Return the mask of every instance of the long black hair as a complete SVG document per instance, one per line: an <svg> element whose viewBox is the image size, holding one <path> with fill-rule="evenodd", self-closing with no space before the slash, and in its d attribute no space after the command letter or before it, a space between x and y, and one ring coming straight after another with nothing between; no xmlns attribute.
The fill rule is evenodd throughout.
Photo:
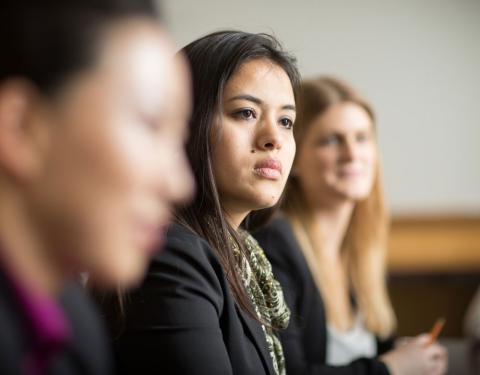
<svg viewBox="0 0 480 375"><path fill-rule="evenodd" d="M193 85L193 111L190 121L190 136L186 146L187 155L196 181L197 195L193 202L177 209L175 216L177 222L185 226L206 240L215 251L222 265L233 294L238 305L254 319L258 320L238 272L236 258L230 245L233 238L241 252L245 250L236 230L229 225L220 199L213 172L213 155L214 139L213 134L217 133L215 126L221 127L215 119L221 113L223 93L227 83L244 62L254 59L267 59L282 68L290 78L296 100L300 87L300 76L296 67L296 59L283 50L278 42L273 36L266 34L255 34L238 31L220 31L205 36L189 44L180 51L186 56L191 69ZM115 293L106 293L90 283L90 290L103 312L114 336L120 335L124 328L126 311L128 307L129 293L120 289ZM268 220L276 209L272 207L250 213L241 225L250 231Z"/></svg>
<svg viewBox="0 0 480 375"><path fill-rule="evenodd" d="M189 44L182 50L190 64L193 78L193 112L190 123L190 137L186 147L189 159L197 184L197 197L193 202L179 210L176 217L178 222L188 227L207 241L215 251L224 269L227 278L238 305L252 316L256 317L242 283L240 276L236 270L236 260L230 245L232 237L241 251L245 251L236 230L230 226L226 219L214 177L212 157L214 127L217 122L213 120L221 112L223 93L228 80L232 77L242 64L253 59L267 59L282 68L289 77L296 99L300 84L300 77L294 57L283 50L279 42L272 35L248 33L239 31L220 31L205 36ZM251 213L242 225L248 229L253 229L271 216L273 209L266 209Z"/></svg>
<svg viewBox="0 0 480 375"><path fill-rule="evenodd" d="M33 84L42 94L53 95L71 76L93 64L98 55L104 31L112 24L121 19L140 16L155 19L159 17L154 0L1 0L0 5L0 84L10 78L21 78Z"/></svg>

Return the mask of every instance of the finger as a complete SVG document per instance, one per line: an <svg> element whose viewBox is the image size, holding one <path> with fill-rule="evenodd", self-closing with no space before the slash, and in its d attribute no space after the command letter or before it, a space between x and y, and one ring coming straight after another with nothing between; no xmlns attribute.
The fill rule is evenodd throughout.
<svg viewBox="0 0 480 375"><path fill-rule="evenodd" d="M402 347L409 344L414 339L411 337L400 337L402 338L398 338L395 342L395 347Z"/></svg>
<svg viewBox="0 0 480 375"><path fill-rule="evenodd" d="M439 344L438 343L434 343L425 348L425 350L426 354L430 357L448 357L448 354L445 348Z"/></svg>
<svg viewBox="0 0 480 375"><path fill-rule="evenodd" d="M415 337L414 340L416 344L423 346L429 345L430 341L431 338L429 334L424 333Z"/></svg>
<svg viewBox="0 0 480 375"><path fill-rule="evenodd" d="M430 362L433 366L433 373L436 374L445 374L448 368L448 356L446 351L444 348L440 348L438 355L431 357L431 362Z"/></svg>

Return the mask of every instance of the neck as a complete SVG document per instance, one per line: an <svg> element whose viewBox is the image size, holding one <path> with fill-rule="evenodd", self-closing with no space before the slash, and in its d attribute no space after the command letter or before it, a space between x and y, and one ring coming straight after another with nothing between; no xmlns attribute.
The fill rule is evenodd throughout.
<svg viewBox="0 0 480 375"><path fill-rule="evenodd" d="M315 236L315 241L318 245L318 251L320 251L322 257L338 260L339 258L341 247L349 225L355 204L350 201L346 201L335 206L325 207L317 207L311 214L311 221L309 224L309 228L311 235Z"/></svg>
<svg viewBox="0 0 480 375"><path fill-rule="evenodd" d="M240 225L250 212L250 211L240 209L236 209L227 207L224 207L226 219L231 226L237 231L240 226Z"/></svg>
<svg viewBox="0 0 480 375"><path fill-rule="evenodd" d="M17 279L31 288L45 294L52 295L56 295L60 290L64 280L64 275L60 272L60 268L47 248L41 241L35 228L32 224L32 219L26 210L24 202L19 198L18 194L7 194L9 193L1 190L0 197L0 230L1 250L0 254L2 266Z"/></svg>

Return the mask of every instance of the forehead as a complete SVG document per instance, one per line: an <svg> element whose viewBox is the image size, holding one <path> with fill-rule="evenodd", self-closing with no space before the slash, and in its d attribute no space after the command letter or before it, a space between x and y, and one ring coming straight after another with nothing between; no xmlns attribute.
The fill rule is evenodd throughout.
<svg viewBox="0 0 480 375"><path fill-rule="evenodd" d="M130 20L120 21L109 29L105 34L101 47L99 62L99 68L119 89L137 97L144 102L150 102L157 105L167 94L184 95L188 85L189 77L185 61L181 56L175 57L175 47L165 32L155 21L145 18L135 18Z"/></svg>
<svg viewBox="0 0 480 375"><path fill-rule="evenodd" d="M172 100L170 100L171 104L178 106L182 103L176 99L184 99L188 101L188 106L191 106L190 100L191 98L191 77L190 72L187 61L185 57L182 53L177 53L171 62L171 67L170 71L171 73L168 78L168 92L171 96Z"/></svg>
<svg viewBox="0 0 480 375"><path fill-rule="evenodd" d="M331 106L322 114L312 121L312 130L317 132L325 131L327 132L332 131L346 133L352 132L373 130L373 123L371 117L364 107L352 102L343 102Z"/></svg>
<svg viewBox="0 0 480 375"><path fill-rule="evenodd" d="M286 72L277 64L265 58L258 58L249 60L240 65L240 66L227 83L224 92L224 98L228 99L228 97L240 94L240 93L253 95L264 101L268 101L269 104L276 105L294 104L294 95L291 82Z"/></svg>
<svg viewBox="0 0 480 375"><path fill-rule="evenodd" d="M174 47L167 35L160 26L153 20L142 17L133 17L131 18L116 22L106 29L100 45L100 62L107 66L112 68L122 66L123 68L141 64L145 68L164 64L165 58L174 56Z"/></svg>

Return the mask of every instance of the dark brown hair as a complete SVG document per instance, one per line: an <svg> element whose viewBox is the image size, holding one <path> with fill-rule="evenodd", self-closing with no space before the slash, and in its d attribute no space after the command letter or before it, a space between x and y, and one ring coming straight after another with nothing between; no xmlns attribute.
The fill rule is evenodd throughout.
<svg viewBox="0 0 480 375"><path fill-rule="evenodd" d="M190 138L186 148L197 184L197 198L190 204L177 212L177 221L189 228L207 241L215 251L224 269L229 284L239 306L255 317L249 298L246 294L239 274L236 269L236 261L230 245L232 239L236 242L241 251L245 250L238 236L237 231L228 224L214 178L212 162L212 134L216 125L214 118L221 111L223 94L227 82L244 63L253 59L267 59L282 68L290 79L295 96L299 89L300 79L295 59L281 48L280 44L273 36L266 34L256 34L237 31L219 31L203 37L187 45L183 50L190 65L193 77L193 89L194 107L190 125ZM265 209L250 214L241 225L245 228L253 230L272 215L274 209Z"/></svg>
<svg viewBox="0 0 480 375"><path fill-rule="evenodd" d="M223 92L228 81L243 63L253 59L268 59L283 69L289 77L296 99L300 84L300 76L296 67L296 61L292 56L283 51L278 41L272 36L265 34L255 34L238 31L218 31L194 41L182 49L181 53L185 54L192 73L193 89L193 111L190 121L190 136L185 149L196 181L197 192L195 200L189 204L178 209L175 215L177 223L183 225L206 240L216 253L222 266L237 304L254 319L259 319L253 308L244 288L241 278L237 270L237 264L230 241L235 241L241 252L245 251L244 246L236 230L228 224L214 177L213 168L213 134L222 123L215 120L222 107ZM92 287L92 293L100 305L114 334L120 334L123 328L125 312L124 307L128 310L128 295L119 290L117 294L106 294ZM246 229L253 229L269 219L277 206L250 213L241 225Z"/></svg>
<svg viewBox="0 0 480 375"><path fill-rule="evenodd" d="M155 20L159 15L153 0L6 0L1 0L0 5L0 44L2 51L0 62L0 83L10 78L22 78L35 86L43 95L54 95L74 74L87 69L96 62L106 29L116 22L133 17L143 17Z"/></svg>

